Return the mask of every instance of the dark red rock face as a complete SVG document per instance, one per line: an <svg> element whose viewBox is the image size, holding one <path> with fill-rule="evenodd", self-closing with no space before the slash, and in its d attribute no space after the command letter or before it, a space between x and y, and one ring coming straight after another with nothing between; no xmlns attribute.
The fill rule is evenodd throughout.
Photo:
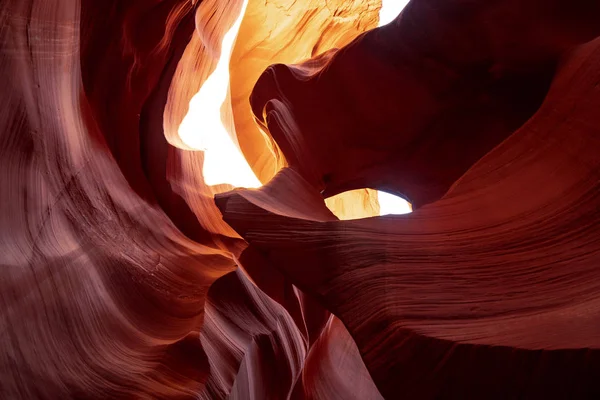
<svg viewBox="0 0 600 400"><path fill-rule="evenodd" d="M393 23L376 29L378 0L316 2L312 0L250 2L232 55L230 91L226 108L239 145L264 186L256 190L209 187L202 178L203 152L187 150L176 134L190 99L214 69L220 41L240 9L241 2L169 0L5 0L0 9L0 399L265 399L600 398L600 37L600 3L588 0L504 1L413 0ZM416 211L407 215L340 220L325 206L324 197L359 188L381 189L408 197Z"/></svg>

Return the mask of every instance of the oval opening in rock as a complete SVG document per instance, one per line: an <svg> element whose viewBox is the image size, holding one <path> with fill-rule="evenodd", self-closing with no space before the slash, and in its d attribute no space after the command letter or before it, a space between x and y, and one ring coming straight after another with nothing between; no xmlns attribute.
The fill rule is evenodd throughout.
<svg viewBox="0 0 600 400"><path fill-rule="evenodd" d="M386 192L370 189L359 189L345 192L344 192L326 199L325 201L328 208L340 219L345 220L365 218L384 215L410 213L412 210L411 204L401 197Z"/></svg>

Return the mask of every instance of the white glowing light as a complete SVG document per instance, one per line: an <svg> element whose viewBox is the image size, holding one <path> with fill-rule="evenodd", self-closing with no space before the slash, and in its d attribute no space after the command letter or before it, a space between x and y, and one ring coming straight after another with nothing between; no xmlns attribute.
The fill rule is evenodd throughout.
<svg viewBox="0 0 600 400"><path fill-rule="evenodd" d="M379 13L379 27L387 24L394 20L407 4L408 4L409 0L382 0L382 6Z"/></svg>
<svg viewBox="0 0 600 400"><path fill-rule="evenodd" d="M180 125L178 133L182 141L191 148L204 151L204 157L203 174L205 183L209 185L228 184L238 187L260 187L261 184L247 162L237 145L232 139L222 122L220 109L226 98L229 85L229 65L233 46L249 0L245 0L243 4L239 15L233 25L225 35L222 42L221 55L215 70L204 83L200 90L191 100L188 113Z"/></svg>
<svg viewBox="0 0 600 400"><path fill-rule="evenodd" d="M412 212L412 208L410 204L405 200L401 198L388 193L381 191L377 192L380 209L380 215L397 214L404 214Z"/></svg>

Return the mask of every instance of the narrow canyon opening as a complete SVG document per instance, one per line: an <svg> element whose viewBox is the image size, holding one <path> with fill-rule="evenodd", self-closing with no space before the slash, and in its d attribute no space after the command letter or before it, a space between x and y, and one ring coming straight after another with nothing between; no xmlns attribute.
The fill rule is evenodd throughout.
<svg viewBox="0 0 600 400"><path fill-rule="evenodd" d="M226 113L222 108L231 106L227 101L230 82L229 67L233 50L241 24L247 9L248 0L243 0L239 14L231 27L224 36L221 45L220 57L216 67L190 102L188 112L181 123L178 132L181 139L189 148L204 151L203 179L205 183L210 186L227 184L234 187L259 188L262 184L248 163L238 143L234 125L224 123L223 118ZM357 189L334 196L326 200L327 206L339 217L345 219L361 218L380 215L412 213L412 206L404 199L386 192L368 189ZM379 15L379 27L388 24L397 16L407 4L408 0L383 0Z"/></svg>

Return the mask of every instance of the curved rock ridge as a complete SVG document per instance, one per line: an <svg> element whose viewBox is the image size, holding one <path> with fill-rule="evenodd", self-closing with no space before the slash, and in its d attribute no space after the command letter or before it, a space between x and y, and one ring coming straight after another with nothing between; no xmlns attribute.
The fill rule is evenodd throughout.
<svg viewBox="0 0 600 400"><path fill-rule="evenodd" d="M241 150L263 184L273 177L280 168L286 165L285 159L278 151L277 146L265 141L264 134L254 122L248 98L257 80L263 71L272 64L277 63L294 64L345 46L358 35L377 26L379 10L381 6L381 0L329 0L325 2L318 0L268 0L264 1L250 1L247 12L242 23L233 52L230 66L232 111L237 136Z"/></svg>
<svg viewBox="0 0 600 400"><path fill-rule="evenodd" d="M252 109L256 119L270 134L291 166L297 170L328 197L351 189L368 188L380 189L405 197L416 208L439 199L468 168L532 116L544 99L560 56L576 45L598 36L599 5L585 1L568 2L563 0L521 2L517 1L473 2L423 0L410 2L394 22L363 34L341 50L300 65L275 64L262 74L251 95Z"/></svg>
<svg viewBox="0 0 600 400"><path fill-rule="evenodd" d="M177 52L177 43L185 43L193 29L192 9L183 2L172 2L166 9L147 2L132 3L125 13L113 2L16 1L3 2L0 7L2 55L0 74L2 90L0 128L1 235L0 240L2 272L0 302L1 313L0 390L1 398L49 399L66 398L192 398L203 386L209 372L208 360L200 342L205 295L214 280L236 268L230 254L213 245L211 235L195 222L181 230L171 209L159 205L165 199L153 194L161 184L146 175L138 132L143 106L164 68L170 53ZM174 49L151 53L163 35L138 37L137 27L147 20L181 27L165 34ZM151 68L139 68L138 60L152 61Z"/></svg>
<svg viewBox="0 0 600 400"><path fill-rule="evenodd" d="M380 392L386 398L395 398L401 394L417 398L453 397L595 398L599 393L600 335L596 322L599 311L600 213L600 180L600 121L597 111L600 101L600 38L571 51L563 57L546 98L537 112L523 125L471 167L442 198L406 215L346 221L320 221L291 215L269 206L282 193L293 190L294 181L275 180L269 191L273 199L257 201L242 190L219 195L217 203L229 223L260 253L294 283L344 322Z"/></svg>

